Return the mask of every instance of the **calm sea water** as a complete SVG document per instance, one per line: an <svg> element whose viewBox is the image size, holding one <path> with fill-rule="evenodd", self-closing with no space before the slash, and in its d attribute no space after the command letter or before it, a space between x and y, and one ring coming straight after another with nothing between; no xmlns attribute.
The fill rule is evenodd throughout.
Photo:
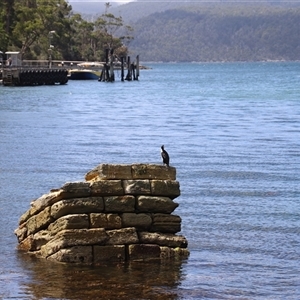
<svg viewBox="0 0 300 300"><path fill-rule="evenodd" d="M0 87L0 299L265 299L300 299L300 63L279 63L147 64L152 70L142 70L139 82L121 82L117 73L116 83L101 83L97 81L71 81L63 86L19 87ZM160 147L163 143L170 155L172 166L176 167L182 195L176 200L180 205L174 212L182 217L182 234L188 238L191 255L187 260L162 264L136 264L96 267L67 266L36 259L16 251L17 241L13 232L17 226L19 217L29 208L31 200L69 181L83 180L85 173L100 163L160 163Z"/></svg>

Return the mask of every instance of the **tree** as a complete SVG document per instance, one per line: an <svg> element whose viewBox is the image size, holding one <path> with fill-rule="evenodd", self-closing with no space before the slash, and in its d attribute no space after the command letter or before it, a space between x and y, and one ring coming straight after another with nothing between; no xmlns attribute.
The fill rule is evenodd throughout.
<svg viewBox="0 0 300 300"><path fill-rule="evenodd" d="M72 16L71 21L71 26L74 33L72 40L72 45L70 50L73 55L73 59L78 60L89 60L93 59L93 52L92 33L94 29L94 27L93 23L87 21L83 19L82 19L81 15L77 14L76 14Z"/></svg>
<svg viewBox="0 0 300 300"><path fill-rule="evenodd" d="M124 55L127 51L127 47L129 43L133 38L130 34L133 30L129 25L125 25L121 16L117 17L110 13L106 13L101 16L95 21L95 33L101 40L103 50L106 49L115 49L115 55ZM119 37L115 36L119 33Z"/></svg>
<svg viewBox="0 0 300 300"><path fill-rule="evenodd" d="M53 38L60 37L63 32L70 30L69 22L67 18L71 10L71 8L64 0L16 0L16 4L15 8L16 12L16 24L13 30L13 42L16 47L20 49L21 54L25 57L33 58L42 54L42 52L46 52L49 46L49 32L55 32ZM56 38L58 42L60 39Z"/></svg>
<svg viewBox="0 0 300 300"><path fill-rule="evenodd" d="M73 14L71 6L64 0L1 0L0 5L0 51L12 50L21 52L23 59L47 59L49 47L51 54L54 59L68 60L98 60L102 58L106 48L114 48L115 53L127 53L127 46L124 44L132 38L124 33L131 30L130 26L125 26L121 17L116 17L108 12L111 3L106 3L106 13L94 22L90 22L82 18L80 14ZM123 36L116 37L118 31L119 35L123 28Z"/></svg>
<svg viewBox="0 0 300 300"><path fill-rule="evenodd" d="M14 17L14 0L2 0L0 4L0 50L4 51L4 53L7 49L9 44L9 37L11 36Z"/></svg>

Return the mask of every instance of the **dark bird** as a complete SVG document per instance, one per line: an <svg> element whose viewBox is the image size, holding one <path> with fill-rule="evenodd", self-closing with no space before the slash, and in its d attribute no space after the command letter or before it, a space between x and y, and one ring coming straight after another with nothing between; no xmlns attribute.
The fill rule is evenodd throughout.
<svg viewBox="0 0 300 300"><path fill-rule="evenodd" d="M165 165L169 166L169 162L170 160L169 155L165 149L164 150L164 145L162 145L161 148L161 156L163 160L163 164L167 164Z"/></svg>

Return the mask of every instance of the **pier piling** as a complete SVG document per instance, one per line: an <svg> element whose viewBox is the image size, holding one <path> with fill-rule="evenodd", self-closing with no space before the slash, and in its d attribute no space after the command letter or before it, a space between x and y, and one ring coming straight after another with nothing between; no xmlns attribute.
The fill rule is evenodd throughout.
<svg viewBox="0 0 300 300"><path fill-rule="evenodd" d="M128 56L127 61L127 68L128 70L125 80L129 81L133 80L132 79L131 69L130 56Z"/></svg>
<svg viewBox="0 0 300 300"><path fill-rule="evenodd" d="M121 81L124 81L124 58L122 55L121 60Z"/></svg>

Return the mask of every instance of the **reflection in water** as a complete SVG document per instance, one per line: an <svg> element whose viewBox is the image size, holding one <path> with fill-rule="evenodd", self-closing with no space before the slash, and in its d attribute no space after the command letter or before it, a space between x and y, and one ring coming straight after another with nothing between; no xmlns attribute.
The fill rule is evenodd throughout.
<svg viewBox="0 0 300 300"><path fill-rule="evenodd" d="M51 262L43 259L38 259L20 252L19 260L23 268L31 271L32 280L25 282L24 285L25 293L32 296L36 299L54 298L55 299L155 299L176 299L180 298L177 293L179 285L182 279L182 265L186 261L167 261L163 263L157 262L130 262L125 264L121 264L100 266L91 266L69 265Z"/></svg>

